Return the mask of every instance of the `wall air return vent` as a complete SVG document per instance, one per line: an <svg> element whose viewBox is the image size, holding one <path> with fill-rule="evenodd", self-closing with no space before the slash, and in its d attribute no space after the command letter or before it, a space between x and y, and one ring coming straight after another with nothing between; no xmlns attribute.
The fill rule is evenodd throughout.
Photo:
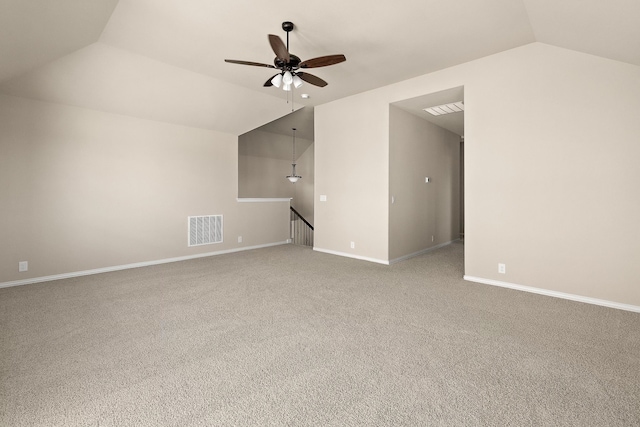
<svg viewBox="0 0 640 427"><path fill-rule="evenodd" d="M223 241L223 215L212 215L210 216L192 216L188 217L188 246L194 246L218 243Z"/></svg>

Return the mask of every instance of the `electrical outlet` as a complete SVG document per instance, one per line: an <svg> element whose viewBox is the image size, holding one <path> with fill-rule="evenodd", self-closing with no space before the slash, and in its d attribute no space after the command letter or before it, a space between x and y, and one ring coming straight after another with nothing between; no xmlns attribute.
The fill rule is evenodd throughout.
<svg viewBox="0 0 640 427"><path fill-rule="evenodd" d="M238 243L242 243L243 242L243 238L242 236L238 236Z"/></svg>
<svg viewBox="0 0 640 427"><path fill-rule="evenodd" d="M502 274L506 274L506 265L502 263L499 263L498 266L498 273Z"/></svg>
<svg viewBox="0 0 640 427"><path fill-rule="evenodd" d="M19 272L24 272L28 271L28 261L21 261L23 262L19 262Z"/></svg>
<svg viewBox="0 0 640 427"><path fill-rule="evenodd" d="M434 235L431 236L431 241L434 242Z"/></svg>
<svg viewBox="0 0 640 427"><path fill-rule="evenodd" d="M350 244L351 249L354 249L355 247L355 242L352 241Z"/></svg>

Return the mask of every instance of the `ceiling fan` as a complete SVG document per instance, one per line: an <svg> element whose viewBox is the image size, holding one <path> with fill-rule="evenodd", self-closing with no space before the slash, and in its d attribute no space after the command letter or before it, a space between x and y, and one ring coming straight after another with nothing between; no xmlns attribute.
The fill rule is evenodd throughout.
<svg viewBox="0 0 640 427"><path fill-rule="evenodd" d="M269 42L276 56L274 60L274 65L260 63L248 61L225 59L225 62L238 64L271 68L280 70L281 71L268 79L263 86L266 87L274 86L278 87L282 86L283 90L290 91L292 86L296 88L302 85L303 81L316 86L323 87L329 83L316 76L300 70L303 69L323 67L340 63L346 61L346 57L341 54L323 56L303 61L297 56L289 53L289 34L294 28L294 23L287 21L282 23L282 29L287 33L287 41L286 46L279 36L271 34L268 35Z"/></svg>

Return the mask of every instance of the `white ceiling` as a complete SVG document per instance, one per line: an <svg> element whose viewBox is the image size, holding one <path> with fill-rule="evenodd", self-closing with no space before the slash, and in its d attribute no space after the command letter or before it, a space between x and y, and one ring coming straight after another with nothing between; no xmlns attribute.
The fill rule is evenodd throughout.
<svg viewBox="0 0 640 427"><path fill-rule="evenodd" d="M102 0L98 1L74 0L44 1L0 0L0 82L70 53L98 40L119 0Z"/></svg>
<svg viewBox="0 0 640 427"><path fill-rule="evenodd" d="M232 2L204 0L33 0L0 0L0 92L133 116L238 134L245 133L305 105L312 106L451 66L536 41L640 65L640 0L459 0L446 2L431 0L400 0L393 2L372 2L363 0L292 3L288 1L237 0ZM261 87L274 70L224 63L225 58L271 63L274 57L267 40L267 33L286 38L280 24L288 19L297 25L290 37L290 51L303 59L342 52L347 58L347 62L310 71L330 83L324 89L305 84L295 95L295 104L287 103L283 90ZM312 96L307 101L298 97L303 91Z"/></svg>
<svg viewBox="0 0 640 427"><path fill-rule="evenodd" d="M262 126L255 130L290 136L293 134L292 128L296 128L296 137L312 141L314 140L314 106L308 106L297 110L289 114Z"/></svg>

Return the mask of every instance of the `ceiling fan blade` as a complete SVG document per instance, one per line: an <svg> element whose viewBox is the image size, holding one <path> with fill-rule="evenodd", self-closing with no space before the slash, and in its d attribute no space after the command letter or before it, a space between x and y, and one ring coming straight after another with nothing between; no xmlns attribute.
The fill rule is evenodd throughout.
<svg viewBox="0 0 640 427"><path fill-rule="evenodd" d="M304 61L300 64L300 68L314 68L327 66L337 64L346 61L346 57L340 53L336 55L331 55L319 57L311 59Z"/></svg>
<svg viewBox="0 0 640 427"><path fill-rule="evenodd" d="M273 86L272 79L281 73L278 73L268 79L264 84L263 86L265 87L269 87Z"/></svg>
<svg viewBox="0 0 640 427"><path fill-rule="evenodd" d="M245 61L237 60L225 59L225 62L243 65L257 66L271 68L277 68L274 66L269 64L257 63L258 62Z"/></svg>
<svg viewBox="0 0 640 427"><path fill-rule="evenodd" d="M274 52L278 58L286 62L290 62L290 56L286 46L280 37L276 35L269 34L268 36L269 42Z"/></svg>
<svg viewBox="0 0 640 427"><path fill-rule="evenodd" d="M328 83L322 79L316 76L307 73L301 72L297 72L296 75L298 76L304 81L311 84L316 86L323 87L327 86Z"/></svg>

